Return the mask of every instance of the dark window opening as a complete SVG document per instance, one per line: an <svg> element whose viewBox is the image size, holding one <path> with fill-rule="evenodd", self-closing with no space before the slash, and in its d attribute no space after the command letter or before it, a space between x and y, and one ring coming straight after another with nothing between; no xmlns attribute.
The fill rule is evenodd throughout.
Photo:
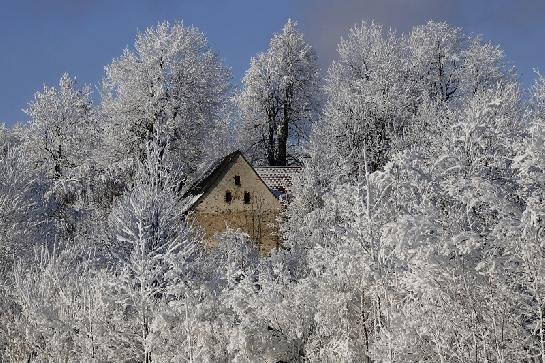
<svg viewBox="0 0 545 363"><path fill-rule="evenodd" d="M250 192L244 192L244 203L246 204L250 204L251 196L250 197Z"/></svg>
<svg viewBox="0 0 545 363"><path fill-rule="evenodd" d="M232 193L230 191L226 191L225 194L225 202L227 203L231 203L232 199Z"/></svg>
<svg viewBox="0 0 545 363"><path fill-rule="evenodd" d="M239 175L235 175L234 177L235 183L235 185L240 186L241 184L240 176Z"/></svg>

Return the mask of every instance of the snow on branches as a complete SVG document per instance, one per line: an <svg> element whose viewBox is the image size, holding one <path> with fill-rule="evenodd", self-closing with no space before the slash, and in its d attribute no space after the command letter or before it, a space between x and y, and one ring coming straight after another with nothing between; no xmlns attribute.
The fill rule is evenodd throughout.
<svg viewBox="0 0 545 363"><path fill-rule="evenodd" d="M429 22L403 35L368 22L353 27L338 45L338 56L321 82L315 53L291 19L252 61L239 90L231 94L230 73L197 28L163 22L138 34L135 44L106 67L99 103L92 104L89 86L78 88L74 79L64 74L57 87L45 86L28 105L29 124L0 130L0 361L177 361L294 362L298 361L463 362L545 361L545 79L539 75L529 97L525 97L514 71L506 65L502 49L445 23ZM260 164L281 165L301 163L305 166L294 182L294 197L279 222L283 242L270 256L259 256L259 246L241 231L230 228L216 236L218 243L204 244L200 230L184 214L183 187L212 159L241 146L251 159Z"/></svg>

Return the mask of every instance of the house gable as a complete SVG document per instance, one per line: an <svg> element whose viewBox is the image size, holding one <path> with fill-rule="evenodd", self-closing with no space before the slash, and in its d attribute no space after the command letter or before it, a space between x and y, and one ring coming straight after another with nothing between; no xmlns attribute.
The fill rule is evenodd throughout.
<svg viewBox="0 0 545 363"><path fill-rule="evenodd" d="M283 206L261 178L240 152L218 173L191 209L196 211L217 212L238 212L242 211L253 210L258 207L262 210L281 210ZM231 201L227 203L225 199L227 191L231 193ZM245 193L249 193L249 203L244 200ZM235 179L238 175L241 184L236 186Z"/></svg>
<svg viewBox="0 0 545 363"><path fill-rule="evenodd" d="M279 245L278 224L278 219L284 207L246 159L241 152L237 151L217 162L198 179L184 195L187 202L183 212L189 213L190 219L203 230L207 244L213 248L216 242L214 235L222 232L229 228L238 229L246 233L254 240L258 241L262 254L269 254L271 250Z"/></svg>

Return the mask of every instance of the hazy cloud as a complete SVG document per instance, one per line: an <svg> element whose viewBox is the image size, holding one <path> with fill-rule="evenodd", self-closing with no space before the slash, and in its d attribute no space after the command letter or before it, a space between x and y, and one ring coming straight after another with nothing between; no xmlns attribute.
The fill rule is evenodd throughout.
<svg viewBox="0 0 545 363"><path fill-rule="evenodd" d="M296 4L297 19L301 21L301 26L308 40L316 49L321 59L321 66L325 69L336 56L336 47L342 35L347 34L348 30L356 24L360 24L362 20L369 21L373 20L387 28L392 28L402 32L406 32L416 25L424 24L429 20L446 21L455 26L462 26L465 31L472 33L483 33L485 37L509 33L505 38L506 43L512 41L511 37L527 35L526 33L541 34L545 33L543 18L545 11L545 0L537 0L395 0L298 0ZM494 37L493 41L497 43L503 40L498 37ZM535 59L537 63L542 59Z"/></svg>
<svg viewBox="0 0 545 363"><path fill-rule="evenodd" d="M378 1L368 0L349 0L339 1L317 0L301 0L296 3L302 28L310 43L314 45L320 56L322 65L324 69L336 55L336 47L342 35L346 34L350 28L364 21L374 21L388 28L392 28L402 32L406 32L415 25L424 23L430 19L446 19L448 15L458 11L452 1L436 0L382 0Z"/></svg>

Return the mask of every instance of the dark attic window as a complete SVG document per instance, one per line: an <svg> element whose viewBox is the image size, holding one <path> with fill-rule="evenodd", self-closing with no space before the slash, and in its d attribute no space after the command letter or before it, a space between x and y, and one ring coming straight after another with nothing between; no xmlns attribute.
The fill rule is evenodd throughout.
<svg viewBox="0 0 545 363"><path fill-rule="evenodd" d="M244 203L246 204L250 204L251 199L250 192L244 192Z"/></svg>
<svg viewBox="0 0 545 363"><path fill-rule="evenodd" d="M241 184L241 180L239 175L235 175L234 177L235 185L240 186Z"/></svg>
<svg viewBox="0 0 545 363"><path fill-rule="evenodd" d="M225 194L225 202L227 203L231 203L232 199L232 193L230 191L226 191Z"/></svg>

